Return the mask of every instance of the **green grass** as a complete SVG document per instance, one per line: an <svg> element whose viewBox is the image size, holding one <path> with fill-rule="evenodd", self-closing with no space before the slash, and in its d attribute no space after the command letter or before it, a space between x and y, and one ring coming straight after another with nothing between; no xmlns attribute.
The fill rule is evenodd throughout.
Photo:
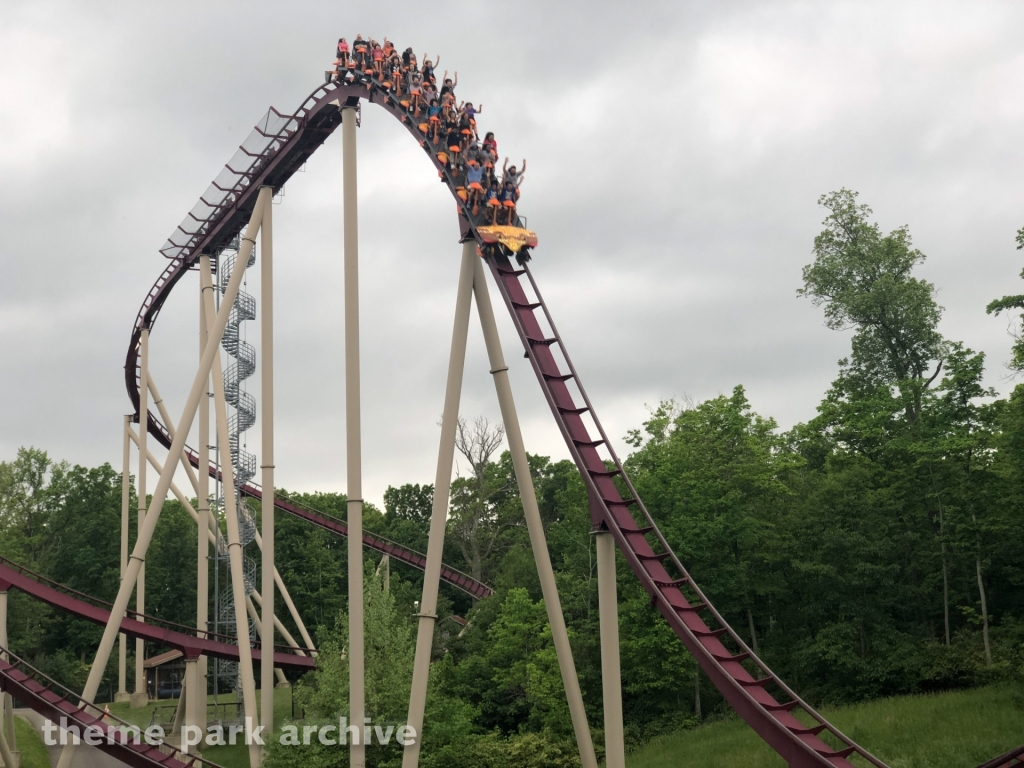
<svg viewBox="0 0 1024 768"><path fill-rule="evenodd" d="M15 735L18 749L21 753L21 768L51 768L51 764L42 738L38 735L30 723L20 717L15 717Z"/></svg>
<svg viewBox="0 0 1024 768"><path fill-rule="evenodd" d="M210 747L203 750L203 757L225 768L250 768L248 753L248 749L245 745L239 744L234 746Z"/></svg>
<svg viewBox="0 0 1024 768"><path fill-rule="evenodd" d="M168 699L157 702L152 702L143 708L133 709L125 702L109 704L111 714L128 722L144 728L149 724L155 708L161 707L160 721L169 722L173 717L173 709L177 703L177 699ZM246 746L242 743L233 746L207 747L202 752L204 757L227 768L249 768L248 751ZM275 723L278 727L291 717L292 689L284 689L276 688L274 692L274 705ZM234 693L218 695L217 701L221 704L236 702ZM214 697L210 694L207 698L209 704L214 704ZM234 707L229 709L229 718L234 716ZM256 692L258 707L260 700L260 690ZM209 714L212 720L212 708Z"/></svg>
<svg viewBox="0 0 1024 768"><path fill-rule="evenodd" d="M825 710L821 713L841 730L892 768L970 768L1024 743L1024 717L1018 689L1007 684L965 691L893 698ZM637 752L627 756L627 767L632 768L732 768L740 764L746 768L786 768L786 764L741 721L730 719L687 731L682 731L656 739Z"/></svg>

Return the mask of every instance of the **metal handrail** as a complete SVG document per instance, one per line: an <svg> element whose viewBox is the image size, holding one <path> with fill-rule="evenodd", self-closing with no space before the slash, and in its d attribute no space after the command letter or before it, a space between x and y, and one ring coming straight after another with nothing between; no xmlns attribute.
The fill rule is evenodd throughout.
<svg viewBox="0 0 1024 768"><path fill-rule="evenodd" d="M42 687L43 691L50 691L59 697L58 701L65 701L77 707L73 712L67 712L52 700L46 701L50 706L61 710L70 719L78 719L84 728L95 727L97 722L108 721L113 723L116 731L125 741L117 741L115 736L114 743L129 749L127 732L143 730L139 726L130 723L108 712L64 686L5 648L0 648L0 676L10 677L10 670L18 670ZM221 768L220 765L197 755L185 755L166 744L172 751L168 756L185 766L205 766L209 768ZM74 718L76 712L95 717L91 723L82 718ZM164 754L168 753L153 745L148 745ZM41 692L31 692L38 698L42 698ZM160 764L165 761L151 760L155 764ZM96 715L90 715L91 709ZM21 685L18 681L11 681Z"/></svg>

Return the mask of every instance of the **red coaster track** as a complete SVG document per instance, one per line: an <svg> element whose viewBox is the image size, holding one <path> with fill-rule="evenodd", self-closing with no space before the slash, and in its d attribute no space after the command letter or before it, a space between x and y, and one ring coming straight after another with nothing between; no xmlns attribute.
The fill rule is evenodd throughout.
<svg viewBox="0 0 1024 768"><path fill-rule="evenodd" d="M151 745L133 735L139 731L138 727L110 715L57 683L4 648L0 648L0 689L57 725L64 720L68 726L77 728L79 736L107 754L134 768L221 768L217 764L199 757L183 755L168 745ZM89 738L90 729L95 735Z"/></svg>
<svg viewBox="0 0 1024 768"><path fill-rule="evenodd" d="M203 655L239 662L237 638L208 632L201 633L196 629L128 610L128 615L122 619L120 631L133 638L138 638L182 651L186 658L196 658ZM0 557L0 592L14 587L36 599L100 626L106 626L109 619L111 604L69 588L31 571L4 557ZM275 644L274 655L274 667L307 671L315 666L315 659L309 654L316 650ZM252 652L254 660L261 658L260 643L255 641Z"/></svg>

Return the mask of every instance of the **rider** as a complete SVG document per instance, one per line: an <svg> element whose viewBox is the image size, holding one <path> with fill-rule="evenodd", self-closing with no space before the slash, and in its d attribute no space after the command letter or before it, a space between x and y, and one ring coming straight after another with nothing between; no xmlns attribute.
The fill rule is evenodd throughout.
<svg viewBox="0 0 1024 768"><path fill-rule="evenodd" d="M483 173L483 169L476 159L468 158L466 166L466 178L468 198L467 203L472 205L472 214L475 216L479 214L479 205L480 199L484 192L482 184Z"/></svg>
<svg viewBox="0 0 1024 768"><path fill-rule="evenodd" d="M421 72L424 82L436 83L434 71L436 66L440 61L440 56L438 56L436 62L432 63L425 52L424 57L424 62L422 66Z"/></svg>
<svg viewBox="0 0 1024 768"><path fill-rule="evenodd" d="M438 140L438 135L440 128L441 121L440 117L441 107L436 97L431 99L427 109L428 121L428 131L430 132L432 141L435 145Z"/></svg>
<svg viewBox="0 0 1024 768"><path fill-rule="evenodd" d="M526 169L526 160L524 159L522 163L522 170L517 172L517 169L515 165L508 167L509 158L505 158L503 169L503 176L502 180L503 184L511 182L517 189L521 185Z"/></svg>
<svg viewBox="0 0 1024 768"><path fill-rule="evenodd" d="M503 206L499 197L499 185L493 180L487 186L484 195L490 218L489 221L492 224L497 224L497 211Z"/></svg>
<svg viewBox="0 0 1024 768"><path fill-rule="evenodd" d="M358 68L361 72L366 69L368 64L367 57L369 46L368 42L362 38L361 34L358 34L352 45L354 58Z"/></svg>
<svg viewBox="0 0 1024 768"><path fill-rule="evenodd" d="M371 53L373 69L374 73L381 79L383 79L383 68L385 57L383 48L381 47L379 43L374 42Z"/></svg>
<svg viewBox="0 0 1024 768"><path fill-rule="evenodd" d="M511 225L516 214L516 202L519 196L519 191L510 179L504 182L500 195L501 204L506 212L506 224Z"/></svg>

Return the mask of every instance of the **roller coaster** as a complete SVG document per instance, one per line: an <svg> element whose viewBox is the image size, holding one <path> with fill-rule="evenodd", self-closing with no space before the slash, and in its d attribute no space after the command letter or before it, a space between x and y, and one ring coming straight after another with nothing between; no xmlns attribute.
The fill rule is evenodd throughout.
<svg viewBox="0 0 1024 768"><path fill-rule="evenodd" d="M525 458L497 336L487 324L491 311L484 272L488 272L510 317L554 419L588 491L593 529L598 535L599 577L602 581L602 652L607 766L622 768L621 702L614 589L614 544L658 611L736 713L793 768L848 768L866 763L881 768L886 765L832 725L777 676L723 619L671 548L638 494L615 452L543 298L526 252L538 242L517 213L505 226L492 226L468 203L464 173L433 140L406 96L382 74L359 71L328 78L290 115L270 109L160 251L169 261L144 300L133 325L124 369L127 391L143 429L135 438L143 453L146 433L170 451L163 467L150 458L162 477L148 514L157 514L179 460L188 470L199 499L204 475L238 489L239 498L265 499L263 488L251 482L256 470L245 471L237 426L228 425L231 459L223 462L183 444L196 410L174 427L144 366L147 338L173 289L197 269L209 284L210 264L219 257L218 275L224 300L216 315L206 315L202 384L204 392L220 365L211 350L219 341L252 375L255 357L237 350L238 314L239 276L254 251L256 230L268 230L268 194L281 189L338 127L346 128L346 207L346 278L350 250L355 251L354 198L354 141L362 101L381 107L401 123L427 155L455 201L463 255L429 550L426 555L362 530L351 514L362 514L350 463L349 521L343 521L276 495L270 508L300 519L426 572L419 639L432 636L431 591L439 579L479 600L493 594L488 586L439 561L448 490L443 470L451 474L451 452L444 433L457 409L470 297L475 295L512 452ZM113 605L64 588L12 562L0 558L0 594L12 588L106 628L105 639L117 633L180 650L188 660L209 657L303 671L315 665L313 644L277 646L264 657L265 642L254 642L242 625L233 636L168 623L126 609L125 586ZM0 688L50 718L64 717L83 728L105 717L94 704L95 685L79 696L59 686L2 647L0 642ZM99 747L131 766L215 765L173 748L154 749L115 740ZM580 694L568 645L558 646L558 594L544 591L558 648L560 667L571 707ZM253 404L240 405L238 368L227 370L219 397L237 406L235 420L256 416ZM588 725L573 708L575 731L584 768L597 768ZM985 764L990 768L1020 764L1019 749ZM529 522L532 484L520 471L518 478ZM542 534L530 528L539 569L546 558ZM264 628L268 625L266 607L274 601L264 586ZM154 414L145 400L151 391L161 412ZM403 763L416 766L418 748ZM417 720L415 701L410 706L410 722ZM235 335L234 354L229 347L232 323ZM133 579L130 561L122 569ZM145 558L137 547L131 558Z"/></svg>

